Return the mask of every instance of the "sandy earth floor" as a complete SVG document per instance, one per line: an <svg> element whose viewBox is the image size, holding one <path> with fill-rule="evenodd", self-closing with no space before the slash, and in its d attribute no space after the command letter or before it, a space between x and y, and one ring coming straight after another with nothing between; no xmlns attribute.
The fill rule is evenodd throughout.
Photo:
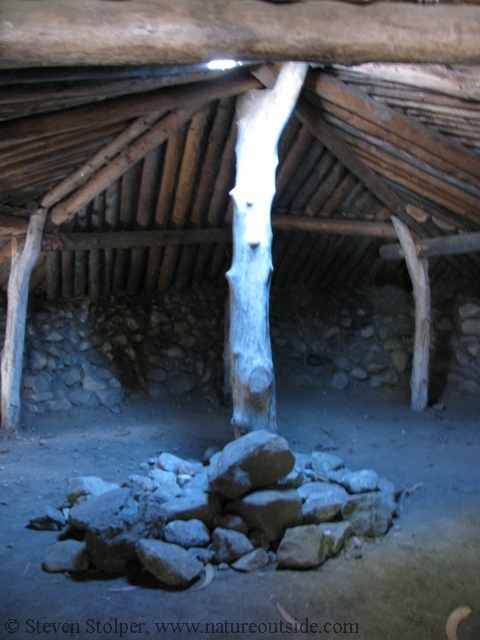
<svg viewBox="0 0 480 640"><path fill-rule="evenodd" d="M333 447L352 470L370 466L400 487L424 484L401 503L401 515L385 538L364 542L359 559L342 555L323 564L318 571L301 572L268 570L246 575L229 570L216 572L210 585L202 590L168 591L135 575L112 579L93 577L78 581L68 575L44 573L41 566L45 553L57 538L57 533L32 531L24 526L48 504L59 507L64 499L64 480L71 475L97 475L120 482L142 462L163 450L198 459L209 445L224 445L230 438L230 411L203 397L177 405L161 405L142 399L131 400L116 413L106 410L77 410L60 415L27 416L19 434L0 437L0 638L78 638L94 640L120 638L278 638L294 636L281 630L277 602L301 623L318 624L317 633L296 634L295 638L317 636L366 640L439 640L445 637L445 620L454 607L468 604L475 612L459 629L459 640L480 640L480 401L453 395L444 399L445 410L416 415L410 412L406 392L356 389L322 392L310 388L290 387L283 383L278 388L279 433L287 437L293 450L309 452L316 447ZM171 627L165 632L155 624L168 623L199 623L197 631ZM45 623L68 623L63 632Z"/></svg>

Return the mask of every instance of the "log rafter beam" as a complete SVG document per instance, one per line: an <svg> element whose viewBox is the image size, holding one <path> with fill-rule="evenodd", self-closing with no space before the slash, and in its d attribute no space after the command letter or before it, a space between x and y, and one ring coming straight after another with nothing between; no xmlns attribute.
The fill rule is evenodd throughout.
<svg viewBox="0 0 480 640"><path fill-rule="evenodd" d="M330 125L319 115L318 110L304 99L298 102L296 112L302 122L310 129L311 133L321 141L344 165L350 171L388 208L392 215L396 216L411 228L420 236L424 236L425 232L421 225L410 215L407 207L399 196L383 181L381 177L358 156L348 143L341 139Z"/></svg>
<svg viewBox="0 0 480 640"><path fill-rule="evenodd" d="M43 198L42 205L50 207L50 217L54 224L59 225L73 218L76 212L91 201L134 165L166 140L177 130L213 100L236 95L263 85L252 76L245 79L236 79L220 82L213 85L201 85L184 92L184 96L173 109L161 118L158 112L136 121L75 172L69 176ZM58 202L59 198L71 193L63 200Z"/></svg>
<svg viewBox="0 0 480 640"><path fill-rule="evenodd" d="M27 7L15 0L3 0L0 22L0 47L3 67L54 66L100 64L188 64L228 57L240 60L305 60L329 63L355 64L372 60L398 62L479 63L480 7L473 5L440 4L433 7L419 4L379 2L363 5L326 0L287 4L268 3L255 0L228 2L224 0L138 0L134 3L113 3L90 0L74 3L67 0L38 0Z"/></svg>
<svg viewBox="0 0 480 640"><path fill-rule="evenodd" d="M367 160L361 160L371 171L375 170L438 204L445 206L476 224L480 224L480 158L470 150L408 117L386 104L370 97L364 92L347 85L343 82L326 74L318 74L313 88L322 102L326 120L335 122L334 133L338 128L342 129L340 136L348 138L350 152L365 155ZM408 220L402 219L407 225L412 226ZM398 211L392 214L402 218Z"/></svg>

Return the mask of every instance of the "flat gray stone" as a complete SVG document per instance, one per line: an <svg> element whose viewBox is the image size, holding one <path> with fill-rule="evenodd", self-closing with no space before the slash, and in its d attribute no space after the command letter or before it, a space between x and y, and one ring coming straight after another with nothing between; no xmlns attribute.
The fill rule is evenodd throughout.
<svg viewBox="0 0 480 640"><path fill-rule="evenodd" d="M470 319L467 319L462 322L461 327L463 333L467 335L480 335L480 319L474 318Z"/></svg>
<svg viewBox="0 0 480 640"><path fill-rule="evenodd" d="M247 434L236 440L227 444L217 458L212 462L209 472L209 480L211 488L218 491L230 499L234 499L256 488L263 487L279 480L291 472L294 466L295 459L285 439L265 430L258 430Z"/></svg>
<svg viewBox="0 0 480 640"><path fill-rule="evenodd" d="M133 494L129 488L116 488L98 495L91 495L84 501L77 504L71 508L68 514L68 524L80 530L86 530L96 519L106 520L111 514L112 517L123 509L127 500L131 499Z"/></svg>
<svg viewBox="0 0 480 640"><path fill-rule="evenodd" d="M124 397L124 391L120 388L108 388L100 390L96 390L95 393L101 404L107 408L111 408L121 403Z"/></svg>
<svg viewBox="0 0 480 640"><path fill-rule="evenodd" d="M306 483L297 489L297 490L303 501L308 501L319 497L324 498L334 499L341 502L342 505L348 499L349 495L345 489L337 484L319 481Z"/></svg>
<svg viewBox="0 0 480 640"><path fill-rule="evenodd" d="M23 387L31 389L35 393L45 392L50 390L51 378L50 374L42 373L41 374L29 376L24 376L22 381Z"/></svg>
<svg viewBox="0 0 480 640"><path fill-rule="evenodd" d="M392 522L392 514L390 504L380 492L371 492L351 496L342 509L342 516L351 523L354 535L373 537L379 536L385 534L388 530Z"/></svg>
<svg viewBox="0 0 480 640"><path fill-rule="evenodd" d="M253 550L253 546L250 540L243 533L230 529L215 528L212 534L212 548L215 552L215 561L218 565L223 562L231 563Z"/></svg>
<svg viewBox="0 0 480 640"><path fill-rule="evenodd" d="M480 317L480 306L476 304L472 303L465 303L459 307L458 311L461 319L476 318Z"/></svg>
<svg viewBox="0 0 480 640"><path fill-rule="evenodd" d="M341 510L343 502L331 496L326 495L318 496L313 496L303 505L302 510L304 522L306 524L318 524L323 522L327 522L334 519L335 517Z"/></svg>
<svg viewBox="0 0 480 640"><path fill-rule="evenodd" d="M351 473L351 470L347 468L342 468L344 469L339 469L334 471L330 471L325 474L326 477L333 482L341 485L344 479L347 475ZM335 486L334 484L330 486Z"/></svg>
<svg viewBox="0 0 480 640"><path fill-rule="evenodd" d="M248 525L246 521L241 516L233 514L219 514L214 517L213 524L214 528L219 527L225 529L230 529L238 531L246 535L248 534Z"/></svg>
<svg viewBox="0 0 480 640"><path fill-rule="evenodd" d="M89 408L95 408L99 406L99 402L97 397L95 393L86 389L82 388L74 388L67 393L67 398L73 405L82 406Z"/></svg>
<svg viewBox="0 0 480 640"><path fill-rule="evenodd" d="M206 547L210 541L210 531L203 522L197 519L187 520L189 521L178 520L174 520L167 523L163 530L163 537L165 541L187 548L194 547Z"/></svg>
<svg viewBox="0 0 480 640"><path fill-rule="evenodd" d="M262 490L251 493L226 505L225 511L229 513L235 513L242 516L247 522L251 529L259 529L264 532L268 541L279 541L287 528L302 524L303 520L301 499L296 489L286 490Z"/></svg>
<svg viewBox="0 0 480 640"><path fill-rule="evenodd" d="M36 530L57 531L61 530L65 526L66 522L65 516L60 510L50 506L46 506L44 513L29 520L28 528Z"/></svg>
<svg viewBox="0 0 480 640"><path fill-rule="evenodd" d="M339 522L334 522L322 523L318 525L323 534L323 542L328 558L337 555L344 545L347 539L352 535L353 531L352 524L346 520Z"/></svg>
<svg viewBox="0 0 480 640"><path fill-rule="evenodd" d="M54 411L66 411L72 408L72 404L70 402L67 398L63 397L64 398L60 398L48 401L47 403L49 410Z"/></svg>
<svg viewBox="0 0 480 640"><path fill-rule="evenodd" d="M106 381L97 376L90 373L85 373L82 379L82 386L85 390L90 391L96 391L106 389L108 385L107 385Z"/></svg>
<svg viewBox="0 0 480 640"><path fill-rule="evenodd" d="M295 467L297 467L302 470L311 466L311 456L312 455L303 453L297 452L294 453L295 461Z"/></svg>
<svg viewBox="0 0 480 640"><path fill-rule="evenodd" d="M193 475L194 471L194 468L191 462L168 452L162 452L157 461L157 466L161 469L168 472L172 472L177 475L180 474L186 474Z"/></svg>
<svg viewBox="0 0 480 640"><path fill-rule="evenodd" d="M127 479L121 486L126 487L139 491L149 491L153 492L157 487L156 483L149 477L144 476L139 474L130 474Z"/></svg>
<svg viewBox="0 0 480 640"><path fill-rule="evenodd" d="M47 366L48 358L46 354L37 350L31 351L30 360L30 365L33 371L38 371L43 369Z"/></svg>
<svg viewBox="0 0 480 640"><path fill-rule="evenodd" d="M73 572L80 572L85 571L89 568L90 562L89 554L85 543L71 539L56 542L47 552L42 565L44 570L48 572L62 572L66 571Z"/></svg>
<svg viewBox="0 0 480 640"><path fill-rule="evenodd" d="M97 476L80 476L67 479L67 501L72 505L82 496L98 496L111 490L120 488L116 482L108 482Z"/></svg>
<svg viewBox="0 0 480 640"><path fill-rule="evenodd" d="M341 390L347 387L349 382L347 373L343 371L337 371L334 375L329 385L334 389Z"/></svg>
<svg viewBox="0 0 480 640"><path fill-rule="evenodd" d="M295 466L290 473L285 476L279 480L273 485L271 485L271 488L280 488L284 489L291 488L295 489L301 486L303 482L304 478L303 471L299 467Z"/></svg>
<svg viewBox="0 0 480 640"><path fill-rule="evenodd" d="M171 471L166 471L162 469L155 467L149 471L148 476L150 478L154 481L157 486L167 487L166 486L178 488L177 477L175 473Z"/></svg>
<svg viewBox="0 0 480 640"><path fill-rule="evenodd" d="M407 367L408 361L408 355L406 351L402 349L403 350L393 350L390 354L391 359L393 368L399 373L401 373L405 371Z"/></svg>
<svg viewBox="0 0 480 640"><path fill-rule="evenodd" d="M162 541L149 539L142 539L137 542L135 549L138 557L146 569L157 579L164 584L174 587L181 587L188 586L194 579L198 577L203 569L204 564L193 555L180 546Z"/></svg>
<svg viewBox="0 0 480 640"><path fill-rule="evenodd" d="M378 484L380 479L377 473L371 469L361 469L363 470L353 471L343 476L341 483L350 493L360 493L374 491L378 488Z"/></svg>
<svg viewBox="0 0 480 640"><path fill-rule="evenodd" d="M194 389L196 385L196 377L192 374L180 374L175 376L167 378L166 383L165 381L166 388L169 394L175 397L179 397L188 393Z"/></svg>
<svg viewBox="0 0 480 640"><path fill-rule="evenodd" d="M241 557L231 564L232 568L240 572L249 572L263 569L267 566L269 558L268 557L268 553L262 548L257 548Z"/></svg>
<svg viewBox="0 0 480 640"><path fill-rule="evenodd" d="M314 470L321 474L325 474L331 471L333 471L344 467L344 461L339 457L334 455L327 452L318 451L314 451L311 455L311 465Z"/></svg>
<svg viewBox="0 0 480 640"><path fill-rule="evenodd" d="M212 527L213 518L222 511L220 501L217 496L198 490L190 490L184 495L167 501L162 504L162 508L165 521L198 519L205 523L208 527Z"/></svg>
<svg viewBox="0 0 480 640"><path fill-rule="evenodd" d="M323 532L315 525L311 524L287 529L283 537L277 550L277 560L279 569L310 569L319 566L325 559L322 549Z"/></svg>
<svg viewBox="0 0 480 640"><path fill-rule="evenodd" d="M155 537L159 534L159 529L164 522L161 512L161 506L148 494L149 498L138 502L129 489L117 489L105 494L92 498L84 504L91 506L88 516L88 526L85 540L92 561L95 566L110 573L120 573L126 570L128 562L134 559L136 542L141 538ZM72 511L81 507L74 507Z"/></svg>
<svg viewBox="0 0 480 640"><path fill-rule="evenodd" d="M350 373L352 377L358 380L366 380L369 376L368 372L364 369L364 368L356 366L358 367L353 367Z"/></svg>
<svg viewBox="0 0 480 640"><path fill-rule="evenodd" d="M80 476L67 479L67 488L66 486L67 499L70 505L73 505L79 497L92 495L97 496L112 490L113 489L118 489L119 485L116 483L106 481L99 477L95 476Z"/></svg>
<svg viewBox="0 0 480 640"><path fill-rule="evenodd" d="M74 368L70 368L60 374L60 380L69 387L73 386L73 385L78 383L82 379L82 375L79 370Z"/></svg>

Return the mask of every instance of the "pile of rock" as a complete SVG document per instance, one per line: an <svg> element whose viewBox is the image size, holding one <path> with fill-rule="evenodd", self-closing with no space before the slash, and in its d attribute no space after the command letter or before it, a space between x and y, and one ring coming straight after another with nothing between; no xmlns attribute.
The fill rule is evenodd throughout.
<svg viewBox="0 0 480 640"><path fill-rule="evenodd" d="M49 509L47 513L29 523L34 528L67 529L45 557L44 568L48 571L85 571L91 566L110 573L124 573L131 562L139 562L165 586L187 586L200 575L206 565L230 566L239 571L252 571L270 566L280 569L308 569L317 567L328 558L337 554L351 535L372 537L386 534L397 509L394 485L370 469L351 471L345 468L341 458L318 450L310 454L293 454L284 438L266 431L256 431L228 444L222 451L213 453L206 463L183 459L165 452L151 462L147 475L132 474L121 487L96 477L72 477L67 483L67 507L62 510Z"/></svg>

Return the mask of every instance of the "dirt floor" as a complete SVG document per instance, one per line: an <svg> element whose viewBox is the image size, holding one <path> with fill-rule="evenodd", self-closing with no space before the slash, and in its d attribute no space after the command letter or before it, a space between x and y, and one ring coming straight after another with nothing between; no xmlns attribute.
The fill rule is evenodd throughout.
<svg viewBox="0 0 480 640"><path fill-rule="evenodd" d="M459 640L480 640L480 399L451 394L444 398L445 410L430 409L420 416L409 411L407 391L351 389L340 391L320 391L279 382L277 393L280 434L287 437L293 450L307 453L316 448L332 448L352 470L370 466L401 488L417 486L417 490L401 501L401 514L385 537L364 543L357 558L341 554L314 571L301 572L268 570L244 575L231 570L217 571L210 585L200 590L169 591L136 576L106 579L103 575L74 580L70 575L44 573L41 560L59 534L29 530L25 525L47 505L60 506L64 501L65 479L72 475L97 475L120 483L131 472L141 472L138 465L163 450L187 457L201 458L207 446L224 444L231 438L229 410L220 406L214 398L199 397L183 404L159 404L143 398L131 399L119 410L76 410L62 414L27 416L19 433L0 437L0 638L91 638L96 640L119 638L271 638L294 637L280 623L277 602L303 625L319 625L295 637L325 636L374 640L439 640L445 637L445 622L450 612L459 605L470 605L475 613L459 627ZM197 630L172 626L163 632L160 623L198 623ZM63 630L47 623L67 623Z"/></svg>

